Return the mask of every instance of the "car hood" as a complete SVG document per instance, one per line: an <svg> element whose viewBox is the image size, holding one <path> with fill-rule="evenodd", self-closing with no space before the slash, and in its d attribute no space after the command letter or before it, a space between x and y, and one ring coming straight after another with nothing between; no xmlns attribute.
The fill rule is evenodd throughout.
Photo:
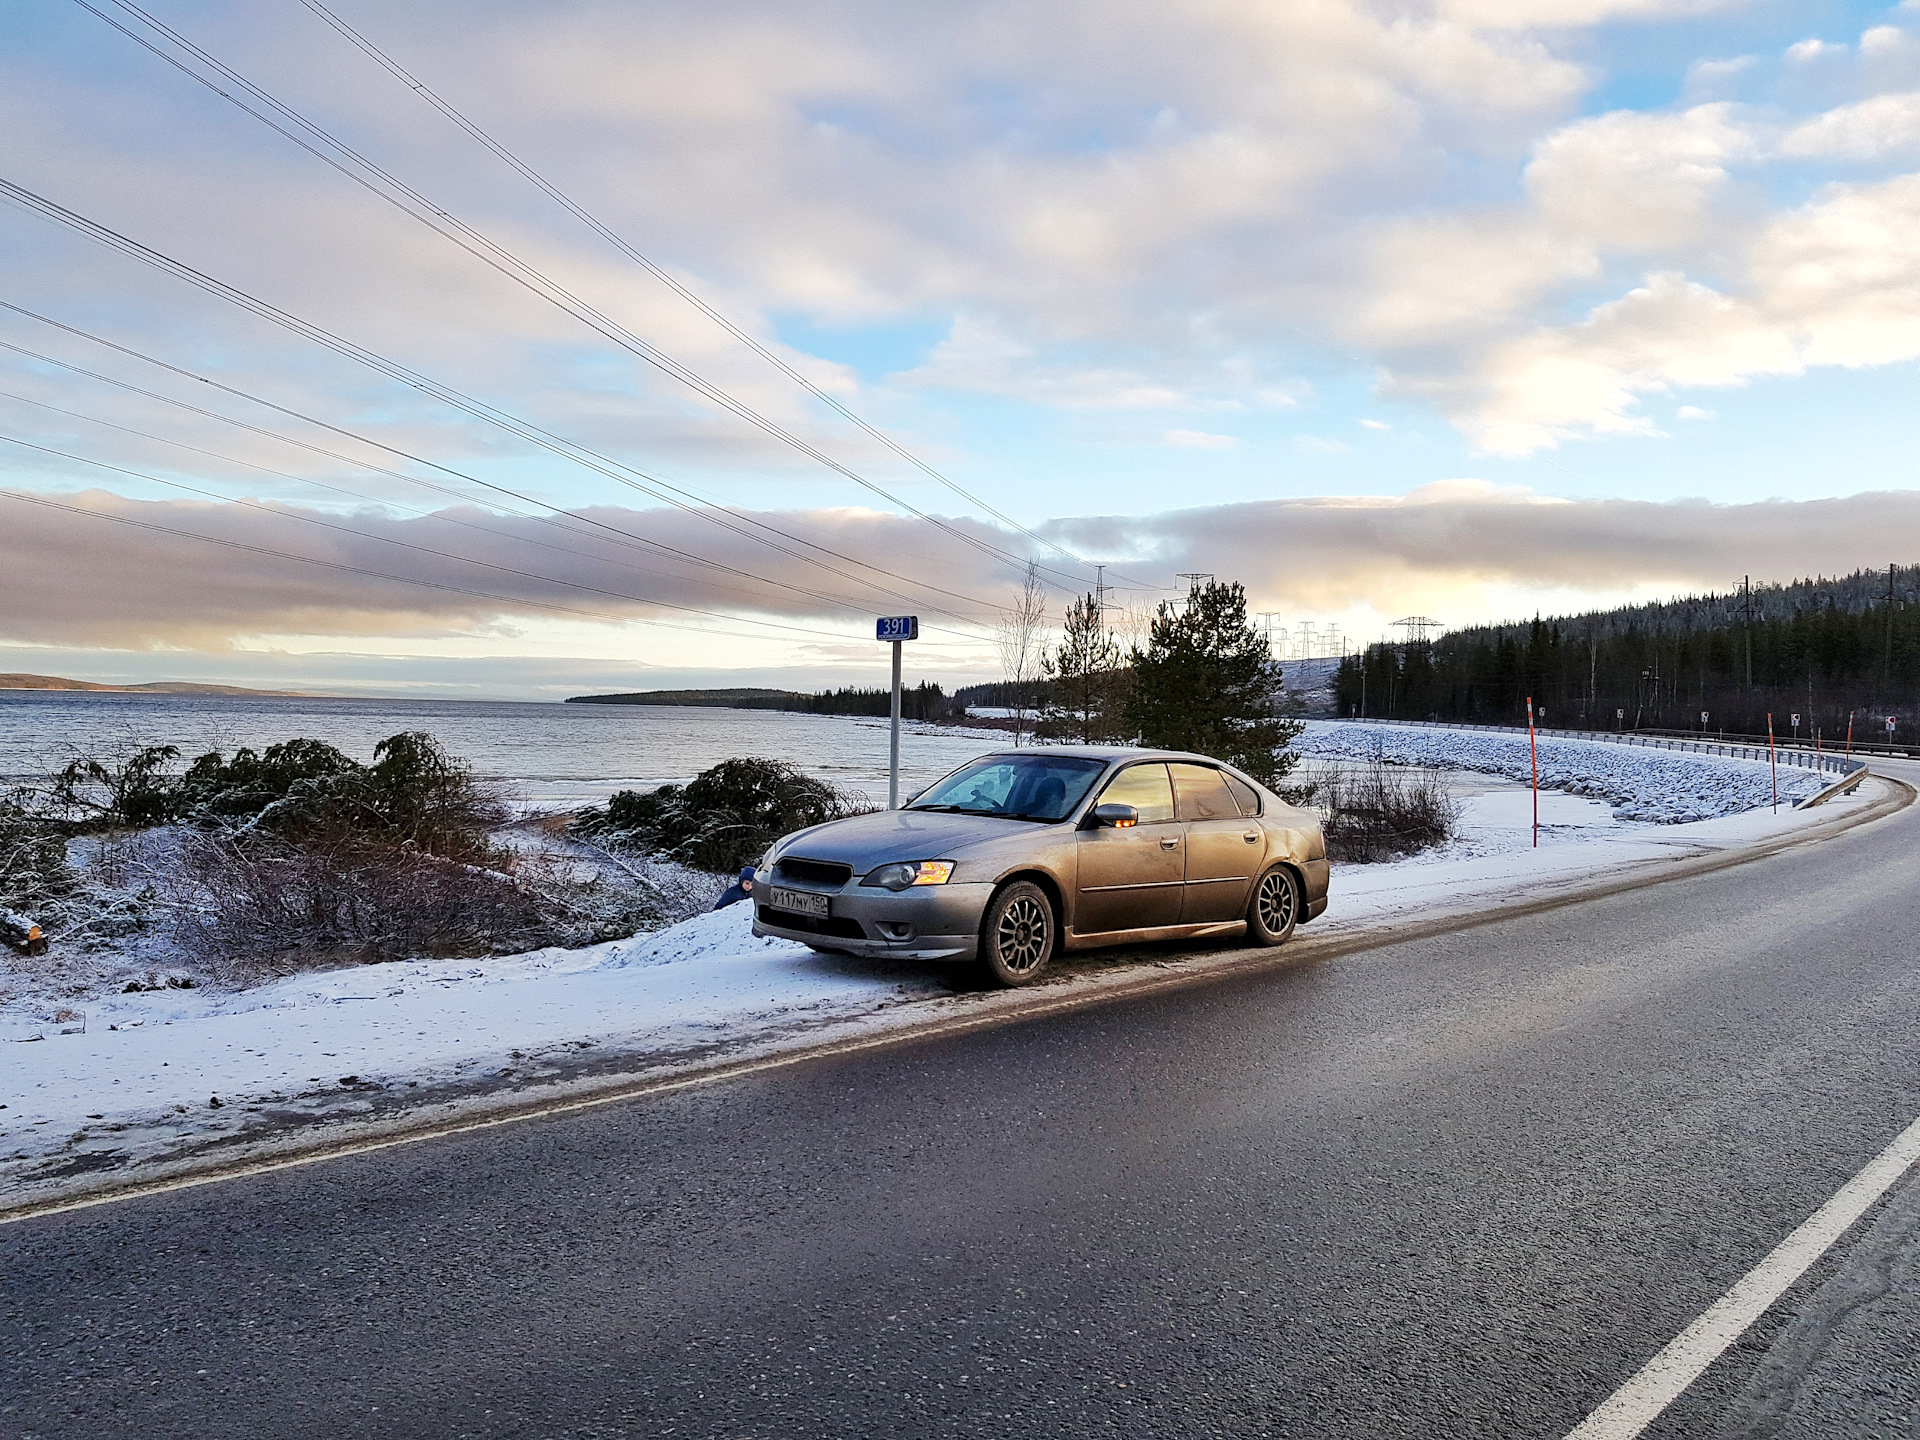
<svg viewBox="0 0 1920 1440"><path fill-rule="evenodd" d="M982 816L902 810L878 812L839 820L792 834L778 843L779 853L851 864L857 875L883 863L953 857L972 847L1025 834L1035 836L1054 827L1037 822Z"/></svg>

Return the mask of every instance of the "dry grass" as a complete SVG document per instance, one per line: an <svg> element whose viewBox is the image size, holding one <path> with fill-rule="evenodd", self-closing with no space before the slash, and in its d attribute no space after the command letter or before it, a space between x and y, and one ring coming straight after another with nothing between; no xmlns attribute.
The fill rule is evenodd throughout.
<svg viewBox="0 0 1920 1440"><path fill-rule="evenodd" d="M1375 863L1402 858L1450 841L1455 833L1461 810L1442 777L1434 773L1389 766L1377 760L1358 768L1325 768L1299 787L1304 803L1316 805L1328 813L1323 825L1330 859L1347 863Z"/></svg>

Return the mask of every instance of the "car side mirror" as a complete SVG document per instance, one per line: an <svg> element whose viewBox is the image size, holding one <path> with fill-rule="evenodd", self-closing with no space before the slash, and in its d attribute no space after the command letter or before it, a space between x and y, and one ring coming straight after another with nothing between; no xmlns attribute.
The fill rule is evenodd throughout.
<svg viewBox="0 0 1920 1440"><path fill-rule="evenodd" d="M1096 826L1118 828L1131 828L1139 824L1139 813L1136 807L1127 804L1114 802L1101 804L1094 809L1093 816Z"/></svg>

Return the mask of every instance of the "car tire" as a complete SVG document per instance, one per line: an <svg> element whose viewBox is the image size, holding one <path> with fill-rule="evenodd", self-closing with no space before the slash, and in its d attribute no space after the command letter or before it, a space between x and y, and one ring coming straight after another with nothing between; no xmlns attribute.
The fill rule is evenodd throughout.
<svg viewBox="0 0 1920 1440"><path fill-rule="evenodd" d="M1303 909L1300 884L1288 867L1276 865L1265 872L1255 886L1250 900L1246 919L1248 937L1253 943L1265 946L1277 946L1288 940L1294 931Z"/></svg>
<svg viewBox="0 0 1920 1440"><path fill-rule="evenodd" d="M1048 895L1037 885L1028 881L1014 881L995 893L983 914L979 946L980 966L992 983L1006 988L1030 984L1046 969L1058 940L1058 924Z"/></svg>

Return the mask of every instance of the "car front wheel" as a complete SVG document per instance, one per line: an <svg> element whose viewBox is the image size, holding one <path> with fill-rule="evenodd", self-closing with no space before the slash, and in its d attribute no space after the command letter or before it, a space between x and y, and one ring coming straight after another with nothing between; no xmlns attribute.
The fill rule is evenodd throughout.
<svg viewBox="0 0 1920 1440"><path fill-rule="evenodd" d="M1285 942L1294 931L1301 909L1300 888L1291 871L1283 866L1275 866L1262 875L1250 900L1247 918L1248 938L1256 944L1274 946Z"/></svg>
<svg viewBox="0 0 1920 1440"><path fill-rule="evenodd" d="M1049 899L1040 887L1028 881L1017 881L1001 889L988 904L982 923L980 957L988 976L1000 986L1014 987L1029 984L1044 970L1051 957L1057 936L1054 916Z"/></svg>

